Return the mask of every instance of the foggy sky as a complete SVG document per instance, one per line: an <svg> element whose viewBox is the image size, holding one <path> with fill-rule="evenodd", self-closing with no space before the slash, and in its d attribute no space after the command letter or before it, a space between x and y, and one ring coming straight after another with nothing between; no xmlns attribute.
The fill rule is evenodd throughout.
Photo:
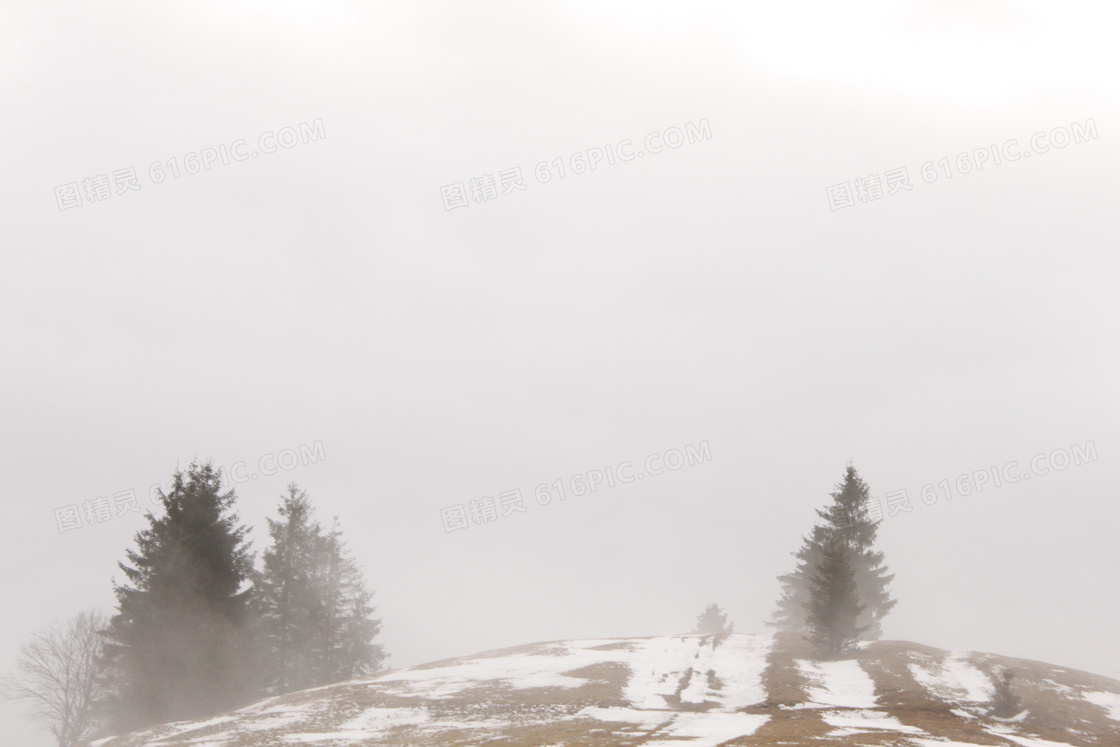
<svg viewBox="0 0 1120 747"><path fill-rule="evenodd" d="M35 630L90 606L112 611L111 581L143 518L136 511L60 533L54 509L133 489L146 509L149 489L195 458L244 465L237 503L261 550L265 523L291 479L308 491L322 520L336 515L375 595L391 667L545 640L686 633L707 603L719 602L742 633L762 630L794 551L850 459L878 497L905 488L912 510L885 519L879 533L899 603L884 625L886 638L1049 661L1120 678L1117 414L1117 11L1107 3L766 3L374 3L241 0L218 3L0 3L3 259L0 274L0 591L0 670ZM639 473L647 456L706 442L712 459L540 506L534 488L629 460ZM440 509L520 488L526 510L447 533ZM526 188L447 211L440 188L520 166ZM132 167L141 188L62 210L54 188ZM990 468L1031 477L925 505L921 488ZM827 188L875 174L883 181L883 197L832 210ZM626 141L643 156L575 174L570 155ZM241 141L250 157L187 174L186 155ZM646 134L705 122L711 137L646 153ZM37 746L52 742L0 705L0 742ZM264 475L280 452L319 443L325 459ZM961 174L956 155L990 150L1029 155ZM319 123L325 136L266 153L281 130ZM1091 122L1097 137L1043 151L1055 129ZM1051 470L1051 453L1091 444L1096 460ZM886 172L906 166L912 189L886 194ZM182 174L154 184L150 164L174 158ZM535 169L562 156L567 174L542 184Z"/></svg>

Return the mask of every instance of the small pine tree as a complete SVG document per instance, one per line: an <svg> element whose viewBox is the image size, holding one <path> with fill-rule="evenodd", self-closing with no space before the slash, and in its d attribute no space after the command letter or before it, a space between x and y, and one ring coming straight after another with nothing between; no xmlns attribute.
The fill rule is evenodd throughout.
<svg viewBox="0 0 1120 747"><path fill-rule="evenodd" d="M705 635L726 635L733 633L733 623L728 623L726 615L717 604L711 604L698 616L694 633Z"/></svg>
<svg viewBox="0 0 1120 747"><path fill-rule="evenodd" d="M1021 712L1022 708L1020 699L1012 692L1012 682L1014 678L1014 672L1009 669L1002 669L995 672L993 703L991 715L1000 718L1010 718Z"/></svg>
<svg viewBox="0 0 1120 747"><path fill-rule="evenodd" d="M248 653L251 649L250 616L252 558L246 538L249 529L238 524L233 490L223 493L220 475L210 464L191 463L186 472L176 471L170 492L158 494L164 516L147 515L148 528L136 533L136 549L125 552L130 564L119 563L128 583L114 586L118 608L105 633L104 654L110 691L108 707L110 720L116 729L129 730L166 722L207 716L240 704L255 695Z"/></svg>
<svg viewBox="0 0 1120 747"><path fill-rule="evenodd" d="M879 522L872 520L869 507L871 491L851 463L846 468L844 478L830 495L833 501L828 507L816 511L821 520L803 540L802 545L794 555L797 561L794 571L779 576L781 596L769 625L780 630L799 631L807 629L806 607L811 593L812 579L823 560L823 548L834 537L842 540L851 551L849 557L855 576L859 600L863 607L859 622L864 639L877 639L882 635L881 621L895 605L888 588L893 578L885 566L883 554L874 549Z"/></svg>
<svg viewBox="0 0 1120 747"><path fill-rule="evenodd" d="M826 542L822 549L821 561L811 580L809 600L806 604L806 618L810 633L809 638L813 645L816 655L822 658L834 658L842 656L850 651L866 628L858 623L863 607L859 600L855 573L848 558L850 551L844 542L834 538Z"/></svg>

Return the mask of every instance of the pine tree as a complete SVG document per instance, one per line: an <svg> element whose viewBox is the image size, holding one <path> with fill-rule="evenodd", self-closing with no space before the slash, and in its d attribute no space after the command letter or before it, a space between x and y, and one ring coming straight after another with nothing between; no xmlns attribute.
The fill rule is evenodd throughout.
<svg viewBox="0 0 1120 747"><path fill-rule="evenodd" d="M823 558L823 549L833 536L840 538L851 551L848 558L854 570L859 600L863 607L859 622L863 639L877 639L882 635L881 621L897 603L890 596L888 587L893 577L886 568L883 554L874 549L879 522L872 520L869 509L870 491L854 467L848 464L843 479L830 495L834 501L825 509L817 509L817 515L821 520L803 540L802 546L794 554L798 564L793 571L778 577L783 591L770 625L780 630L795 631L807 628L806 607L810 594L812 579Z"/></svg>
<svg viewBox="0 0 1120 747"><path fill-rule="evenodd" d="M809 602L810 581L815 569L819 567L822 557L822 550L827 532L826 527L814 526L809 536L803 538L802 545L794 555L797 560L795 570L777 577L783 591L769 625L782 631L802 631L806 629L806 620L805 605Z"/></svg>
<svg viewBox="0 0 1120 747"><path fill-rule="evenodd" d="M314 575L322 529L312 518L312 508L308 496L294 484L288 485L288 495L283 496L278 512L280 519L267 519L272 544L262 555L263 570L258 577L256 602L262 630L264 664L262 674L266 692L280 694L313 686L315 657L313 647L315 621L323 615L323 605Z"/></svg>
<svg viewBox="0 0 1120 747"><path fill-rule="evenodd" d="M830 496L835 500L826 510L818 511L818 515L843 539L851 552L849 556L854 570L859 599L864 609L859 621L861 627L865 628L864 639L877 640L882 634L881 621L896 605L887 588L894 577L886 568L883 553L875 549L879 520L873 520L870 514L870 489L850 463L846 468L844 480Z"/></svg>
<svg viewBox="0 0 1120 747"><path fill-rule="evenodd" d="M705 635L726 635L733 632L733 623L728 623L726 615L717 604L711 604L698 616L696 626L694 633Z"/></svg>
<svg viewBox="0 0 1120 747"><path fill-rule="evenodd" d="M811 579L808 600L805 605L806 619L815 653L821 657L828 658L839 657L849 652L866 628L858 622L864 607L859 601L855 572L849 560L851 551L845 542L834 536L825 542L821 550L821 560Z"/></svg>
<svg viewBox="0 0 1120 747"><path fill-rule="evenodd" d="M349 553L335 518L331 531L321 538L318 564L325 610L317 636L322 654L320 684L345 680L377 670L387 655L381 645L372 643L372 639L380 632L381 621L373 618L372 593L366 589L364 579L359 566Z"/></svg>
<svg viewBox="0 0 1120 747"><path fill-rule="evenodd" d="M1019 714L1022 709L1021 701L1012 689L1012 682L1014 678L1014 672L1009 669L1000 669L995 672L992 715L998 718L1011 718Z"/></svg>
<svg viewBox="0 0 1120 747"><path fill-rule="evenodd" d="M119 564L129 583L114 586L118 608L106 631L105 654L110 687L109 714L115 728L128 730L159 723L205 716L237 705L255 695L249 663L249 644L252 559L246 533L232 509L236 498L232 490L222 493L220 474L209 464L192 463L185 473L177 470L169 493L158 493L164 516L147 515L149 526L135 535L136 549L127 550L128 563Z"/></svg>
<svg viewBox="0 0 1120 747"><path fill-rule="evenodd" d="M265 649L264 672L267 692L283 693L342 681L377 669L386 655L381 646L371 643L380 630L380 621L373 618L372 593L366 590L360 569L346 551L337 522L328 533L314 518L310 498L293 483L279 508L279 520L268 520L272 545L264 552L258 601Z"/></svg>

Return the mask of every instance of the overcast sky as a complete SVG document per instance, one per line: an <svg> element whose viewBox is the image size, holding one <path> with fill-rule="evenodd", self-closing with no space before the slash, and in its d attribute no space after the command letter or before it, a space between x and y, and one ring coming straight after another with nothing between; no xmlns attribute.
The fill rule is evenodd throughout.
<svg viewBox="0 0 1120 747"><path fill-rule="evenodd" d="M35 630L89 607L112 611L116 565L145 521L122 493L149 508L148 489L197 458L239 467L238 510L262 547L265 521L291 479L309 492L322 519L336 515L374 590L392 667L542 640L686 633L707 603L721 603L741 632L762 631L796 547L851 459L878 498L907 491L879 531L899 603L884 625L886 638L1031 658L1120 678L1118 439L1118 16L1111 3L936 2L916 3L364 3L312 0L92 4L0 2L3 260L0 272L0 591L0 670ZM0 742L45 747L51 740L0 706ZM595 493L573 494L572 477L604 473ZM520 489L525 509L504 515L497 495ZM492 522L466 505L489 495L498 507Z"/></svg>

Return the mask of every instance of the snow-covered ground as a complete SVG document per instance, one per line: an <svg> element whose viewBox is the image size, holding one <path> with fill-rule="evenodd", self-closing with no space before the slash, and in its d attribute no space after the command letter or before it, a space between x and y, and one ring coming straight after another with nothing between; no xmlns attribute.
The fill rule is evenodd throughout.
<svg viewBox="0 0 1120 747"><path fill-rule="evenodd" d="M903 724L897 718L882 711L858 709L860 710L828 711L821 713L823 721L836 729L828 735L832 737L857 734L873 730L883 730L901 733L922 734L923 732L920 728Z"/></svg>
<svg viewBox="0 0 1120 747"><path fill-rule="evenodd" d="M767 695L761 681L773 640L769 635L733 635L718 643L712 636L703 641L697 636L665 637L635 641L623 659L630 669L630 676L624 691L625 696L635 708L648 709L668 708L675 697L683 704L716 703L715 712L730 712L763 702Z"/></svg>
<svg viewBox="0 0 1120 747"><path fill-rule="evenodd" d="M538 644L382 673L350 682L270 699L216 718L165 725L137 735L101 741L104 747L249 747L284 744L321 746L479 744L495 739L509 745L640 744L650 747L713 747L738 737L757 735L761 744L862 744L867 738L916 747L976 747L998 739L1016 747L1117 747L1120 743L1120 682L1114 691L1100 687L1105 680L1041 664L1025 694L1052 699L1008 721L988 716L993 687L989 676L1000 657L873 644L861 646L855 659L822 662L810 660L806 646L797 635L737 634L723 637L691 635L633 639L565 641ZM1054 724L1042 721L1050 711L1067 713L1069 741L1054 741ZM899 707L899 686L916 708ZM956 727L944 734L944 718L956 719ZM961 741L963 733L975 735L976 742Z"/></svg>
<svg viewBox="0 0 1120 747"><path fill-rule="evenodd" d="M993 689L990 678L974 666L968 660L968 654L961 652L955 652L943 658L940 663L914 663L910 665L911 673L917 682L927 689L931 695L945 700L974 703L990 701Z"/></svg>
<svg viewBox="0 0 1120 747"><path fill-rule="evenodd" d="M1120 694L1109 692L1098 691L1094 692L1082 692L1080 696L1089 702L1106 710L1110 719L1115 721L1120 722Z"/></svg>
<svg viewBox="0 0 1120 747"><path fill-rule="evenodd" d="M796 663L803 677L810 683L805 690L811 701L805 706L840 706L859 709L876 707L875 686L873 681L856 660L818 662L799 660Z"/></svg>

